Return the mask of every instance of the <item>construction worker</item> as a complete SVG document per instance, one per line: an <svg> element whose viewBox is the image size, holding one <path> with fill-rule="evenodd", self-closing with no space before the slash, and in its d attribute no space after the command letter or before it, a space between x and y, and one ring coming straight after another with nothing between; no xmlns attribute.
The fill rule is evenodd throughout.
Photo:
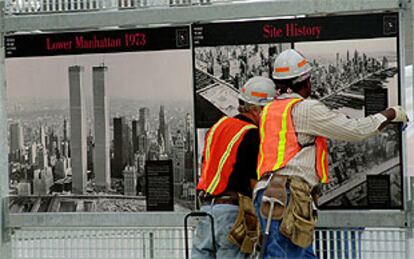
<svg viewBox="0 0 414 259"><path fill-rule="evenodd" d="M252 251L257 233L258 224L251 198L257 180L256 171L259 146L259 133L257 127L262 109L265 105L274 99L276 92L274 83L271 79L257 76L248 80L240 90L239 99L239 114L233 117L223 117L210 128L205 137L200 180L197 186L202 212L206 212L214 216L215 235L216 245L214 250L209 219L205 217L199 220L193 240L192 258L246 258Z"/></svg>
<svg viewBox="0 0 414 259"><path fill-rule="evenodd" d="M328 161L327 138L345 141L359 141L377 134L390 122L398 122L407 123L408 118L404 110L400 106L391 107L380 113L360 119L353 119L333 111L317 100L308 99L311 94L310 65L305 57L297 51L290 49L284 51L276 58L272 75L275 80L276 87L280 93L276 100L266 106L263 110L259 127L260 135L260 146L257 172L259 181L254 189L254 203L264 235L264 243L261 255L265 258L316 258L312 248L313 235L316 222L316 217L313 204L317 201L319 185L328 182Z"/></svg>

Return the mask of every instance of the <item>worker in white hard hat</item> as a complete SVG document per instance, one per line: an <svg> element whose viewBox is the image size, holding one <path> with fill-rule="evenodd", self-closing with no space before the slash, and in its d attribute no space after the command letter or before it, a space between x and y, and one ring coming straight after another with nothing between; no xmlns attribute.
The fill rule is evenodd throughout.
<svg viewBox="0 0 414 259"><path fill-rule="evenodd" d="M209 218L200 218L193 240L192 258L241 258L246 258L252 253L254 244L257 240L257 231L258 223L251 198L254 187L257 181L256 169L259 146L259 132L257 127L262 109L267 104L273 100L276 94L275 85L271 79L257 76L249 79L241 89L239 96L239 114L233 117L224 116L211 127L207 133L205 138L200 180L197 186L198 195L202 212L210 213L214 218L216 244L213 244Z"/></svg>
<svg viewBox="0 0 414 259"><path fill-rule="evenodd" d="M327 138L344 141L360 141L377 134L387 125L393 122L407 123L408 118L403 108L398 106L392 107L381 112L364 118L354 119L333 111L319 101L310 99L311 91L311 66L306 58L296 50L290 49L279 54L274 63L273 76L277 88L281 93L276 100L266 106L263 110L259 126L260 130L260 147L257 171L259 181L254 190L254 203L264 235L264 242L262 252L263 258L316 258L312 249L312 245L316 220L316 208L319 186L328 182L328 161Z"/></svg>

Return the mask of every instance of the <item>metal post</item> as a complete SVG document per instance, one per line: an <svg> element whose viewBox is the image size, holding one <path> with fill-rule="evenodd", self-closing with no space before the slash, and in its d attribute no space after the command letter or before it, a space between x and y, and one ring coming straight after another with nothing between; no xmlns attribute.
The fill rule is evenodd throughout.
<svg viewBox="0 0 414 259"><path fill-rule="evenodd" d="M5 4L4 0L0 0L0 122L1 120L0 127L0 221L1 225L0 246L0 258L11 258L10 232L8 230L6 222L8 214L8 206L7 201L9 177L8 175L7 148L7 127L6 108L7 110L6 101L6 89L4 68L5 66L5 57L4 34L4 10Z"/></svg>
<svg viewBox="0 0 414 259"><path fill-rule="evenodd" d="M405 83L405 66L413 63L413 31L412 27L413 21L411 0L400 0L399 8L400 6L400 44L399 49L400 53L401 75L401 89L402 93L400 93L401 99L401 104L406 108L408 100L405 94L407 87ZM407 259L412 257L409 255L413 252L410 244L413 242L412 237L413 223L412 216L414 187L414 177L410 177L408 170L408 163L410 155L408 153L407 137L405 132L403 135L402 147L403 157L403 173L404 171L403 180L403 195L405 202L406 221L405 234L405 254Z"/></svg>
<svg viewBox="0 0 414 259"><path fill-rule="evenodd" d="M414 191L414 176L410 176L410 187L409 189L410 199L408 203L407 211L408 217L407 216L408 221L407 232L406 240L407 238L406 247L406 257L407 259L412 258L413 255L414 257L414 250L413 246L414 240L414 231L413 227L414 219L412 211L414 203L413 197Z"/></svg>
<svg viewBox="0 0 414 259"><path fill-rule="evenodd" d="M407 215L407 231L406 240L407 238L406 245L406 259L414 257L414 246L413 248L414 240L414 227L413 229L414 221L414 216L413 212L414 204L414 176L409 176L409 188L406 190L410 193L405 197L408 197L407 208L406 207ZM407 63L412 65L412 72L414 72L414 32L413 28L414 22L414 9L413 5L412 0L406 0L407 8L408 9L407 13L410 12L409 19L406 20L406 27L411 29L407 36L411 39L410 45L408 47L411 55L407 56L411 59ZM414 104L414 80L412 80L412 86L413 90L411 95L413 106ZM410 175L410 171L409 173L407 169L407 174ZM414 105L413 107L413 113L414 111ZM414 76L414 73L411 74ZM408 158L408 156L405 157Z"/></svg>
<svg viewBox="0 0 414 259"><path fill-rule="evenodd" d="M407 174L406 180L409 180L408 187L406 190L409 193L404 197L407 197L406 210L407 215L406 254L407 259L414 257L414 250L413 246L414 240L414 234L413 230L414 220L413 215L414 201L413 197L414 193L414 176L410 176L410 171L406 170ZM408 19L405 19L405 23L407 42L409 42L407 46L408 51L409 55L406 56L406 63L411 65L411 69L414 70L414 32L413 28L414 20L414 8L411 0L405 0L406 13L407 13ZM412 86L413 90L412 95L412 100L413 106L414 104L414 80L412 80ZM406 161L408 162L410 156L407 149ZM408 169L407 162L405 170ZM406 91L405 86L403 91ZM413 107L413 113L414 111L414 106ZM414 73L411 74L414 75Z"/></svg>

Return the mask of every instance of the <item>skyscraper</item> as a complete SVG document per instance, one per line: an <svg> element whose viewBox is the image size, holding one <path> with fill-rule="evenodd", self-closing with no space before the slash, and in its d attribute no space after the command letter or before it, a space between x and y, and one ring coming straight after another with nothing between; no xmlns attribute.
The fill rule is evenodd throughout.
<svg viewBox="0 0 414 259"><path fill-rule="evenodd" d="M142 134L149 131L149 108L145 107L139 109L139 117L140 129L140 133Z"/></svg>
<svg viewBox="0 0 414 259"><path fill-rule="evenodd" d="M33 194L36 195L45 195L49 194L50 188L53 184L53 176L51 167L46 167L42 169L38 169L34 171L33 188Z"/></svg>
<svg viewBox="0 0 414 259"><path fill-rule="evenodd" d="M37 147L36 143L32 143L32 144L29 148L29 155L28 153L29 162L32 166L33 165L36 163L36 157Z"/></svg>
<svg viewBox="0 0 414 259"><path fill-rule="evenodd" d="M149 146L148 155L147 153L148 160L160 160L161 148L160 144L155 140L153 139L150 144Z"/></svg>
<svg viewBox="0 0 414 259"><path fill-rule="evenodd" d="M164 106L162 105L160 106L159 117L159 121L158 138L158 142L161 143L161 139L162 137L163 141L166 141L166 126L165 119Z"/></svg>
<svg viewBox="0 0 414 259"><path fill-rule="evenodd" d="M359 54L358 50L355 49L354 51L354 55L353 60L354 64L357 64L359 56Z"/></svg>
<svg viewBox="0 0 414 259"><path fill-rule="evenodd" d="M24 149L23 134L23 129L17 121L16 123L12 123L10 126L10 149L11 153L13 153Z"/></svg>
<svg viewBox="0 0 414 259"><path fill-rule="evenodd" d="M188 152L193 150L192 132L192 118L190 113L188 113L186 114L185 123L185 127L186 141L185 139L186 147L186 151L188 151Z"/></svg>
<svg viewBox="0 0 414 259"><path fill-rule="evenodd" d="M72 192L78 194L83 194L85 191L87 166L86 133L86 122L85 105L83 89L83 76L84 68L81 66L70 66L68 70L69 74L70 109L70 130L71 142L70 149L71 147L72 170Z"/></svg>
<svg viewBox="0 0 414 259"><path fill-rule="evenodd" d="M68 133L67 135L68 131L67 126L67 121L65 117L64 121L63 134L63 141L68 141Z"/></svg>
<svg viewBox="0 0 414 259"><path fill-rule="evenodd" d="M132 196L136 196L137 194L137 168L134 166L126 166L124 172L123 170L124 186L124 195Z"/></svg>
<svg viewBox="0 0 414 259"><path fill-rule="evenodd" d="M193 151L186 151L185 154L185 169L184 181L187 182L193 182L194 180L194 160Z"/></svg>
<svg viewBox="0 0 414 259"><path fill-rule="evenodd" d="M382 60L382 68L384 69L388 69L389 67L389 62L387 58L387 57L384 56Z"/></svg>
<svg viewBox="0 0 414 259"><path fill-rule="evenodd" d="M187 182L194 182L194 162L193 137L192 118L190 113L187 113L185 119L185 150L185 168L184 181Z"/></svg>
<svg viewBox="0 0 414 259"><path fill-rule="evenodd" d="M59 157L57 161L56 162L54 173L54 180L57 180L65 178L66 176L67 171L68 167L68 163L67 158L63 157Z"/></svg>
<svg viewBox="0 0 414 259"><path fill-rule="evenodd" d="M110 153L109 124L107 100L106 81L106 76L107 66L101 66L99 67L93 67L93 92L94 114L94 131L95 135L94 158L94 162L95 184L98 189L109 189L110 185Z"/></svg>
<svg viewBox="0 0 414 259"><path fill-rule="evenodd" d="M61 155L67 158L69 157L69 145L68 141L63 141L61 145Z"/></svg>
<svg viewBox="0 0 414 259"><path fill-rule="evenodd" d="M138 151L141 153L148 154L149 146L149 142L148 135L145 131L144 133L141 133L138 138Z"/></svg>
<svg viewBox="0 0 414 259"><path fill-rule="evenodd" d="M340 59L340 55L338 51L336 54L336 68L339 68Z"/></svg>
<svg viewBox="0 0 414 259"><path fill-rule="evenodd" d="M136 159L137 177L137 190L138 194L141 193L143 193L145 189L145 168L146 154L141 152L140 152L136 155Z"/></svg>
<svg viewBox="0 0 414 259"><path fill-rule="evenodd" d="M126 123L125 117L118 117L113 119L114 136L113 140L114 154L114 164L111 176L117 178L122 178L122 172L125 167L128 163L130 159L129 154L129 136L128 127Z"/></svg>
<svg viewBox="0 0 414 259"><path fill-rule="evenodd" d="M58 137L55 135L53 130L51 130L48 135L48 139L47 148L49 152L50 155L55 155L58 144Z"/></svg>
<svg viewBox="0 0 414 259"><path fill-rule="evenodd" d="M42 169L48 166L48 160L47 155L46 148L42 146L39 146L36 153L36 168L41 169Z"/></svg>
<svg viewBox="0 0 414 259"><path fill-rule="evenodd" d="M40 141L39 141L41 145L45 148L46 148L46 135L45 131L44 126L40 126L40 133L39 135Z"/></svg>
<svg viewBox="0 0 414 259"><path fill-rule="evenodd" d="M137 120L133 120L132 123L132 140L133 150L133 154L136 154L138 152L139 148L138 140L139 134L139 122Z"/></svg>
<svg viewBox="0 0 414 259"><path fill-rule="evenodd" d="M182 194L182 184L184 180L185 168L185 146L184 139L181 132L179 130L177 133L177 137L174 144L174 148L173 155L174 159L173 159L174 181L174 193L175 197L180 197Z"/></svg>
<svg viewBox="0 0 414 259"><path fill-rule="evenodd" d="M94 148L94 139L91 132L93 130L90 130L87 137L87 170L90 171L94 171L94 159L95 155Z"/></svg>

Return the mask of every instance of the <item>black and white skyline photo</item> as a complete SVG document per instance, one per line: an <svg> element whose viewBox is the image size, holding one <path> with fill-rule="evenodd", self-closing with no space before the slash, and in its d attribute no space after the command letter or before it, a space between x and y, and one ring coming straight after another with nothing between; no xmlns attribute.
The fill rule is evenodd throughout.
<svg viewBox="0 0 414 259"><path fill-rule="evenodd" d="M279 53L286 49L290 48L291 43L279 43L277 44L261 44L237 45L210 47L199 47L195 48L195 88L196 102L195 106L196 120L196 126L199 128L205 128L209 127L223 115L232 116L237 114L239 90L250 77L257 76L261 76L270 77L274 60Z"/></svg>
<svg viewBox="0 0 414 259"><path fill-rule="evenodd" d="M296 40L292 37L279 37L276 43L268 43L254 44L254 39L261 42L269 40L261 34L263 26L270 24L291 24L291 20L287 20L202 24L193 29L195 39L195 63L194 67L195 79L195 123L197 130L201 135L223 115L234 116L237 112L237 100L238 90L251 76L260 75L271 78L274 60L281 51L290 48L294 48L306 56L312 66L312 98L320 100L333 110L353 118L359 118L399 104L399 91L398 36L383 35L381 19L377 24L382 28L368 37L363 28L348 38L345 32L337 34L328 20L308 19L297 19L304 25L318 23L325 25L323 37L318 38L306 37ZM402 208L402 183L401 136L398 125L392 125L379 135L357 143L329 141L329 169L330 175L329 184L324 186L323 194L319 200L319 205L325 209ZM240 29L231 38L220 34L225 28ZM203 143L199 137L197 149L200 157ZM245 39L243 29L253 34L250 39ZM250 42L245 45L235 45L237 35L241 42ZM383 197L377 197L374 193L384 193ZM344 16L343 22L353 19ZM378 192L375 187L383 191Z"/></svg>
<svg viewBox="0 0 414 259"><path fill-rule="evenodd" d="M190 50L168 50L162 51L28 58L10 59L6 61L8 92L9 157L10 189L11 198L10 207L12 212L120 211L145 211L145 164L147 160L173 160L174 210L187 210L193 208L195 195L194 174L194 142L192 104L191 70L192 64Z"/></svg>
<svg viewBox="0 0 414 259"><path fill-rule="evenodd" d="M365 116L365 104L366 92L378 92L385 91L386 95L384 102L384 107L398 105L399 86L398 77L397 38L376 38L368 39L327 41L295 43L295 48L307 56L313 67L312 74L312 98L319 99L333 110L354 118L361 118ZM402 207L401 162L401 142L398 125L389 127L380 134L363 141L354 143L329 140L329 150L330 160L329 164L330 180L328 185L324 187L325 190L319 201L320 206L332 208L336 207L347 208L368 206L367 175L388 175L390 180L390 207Z"/></svg>

